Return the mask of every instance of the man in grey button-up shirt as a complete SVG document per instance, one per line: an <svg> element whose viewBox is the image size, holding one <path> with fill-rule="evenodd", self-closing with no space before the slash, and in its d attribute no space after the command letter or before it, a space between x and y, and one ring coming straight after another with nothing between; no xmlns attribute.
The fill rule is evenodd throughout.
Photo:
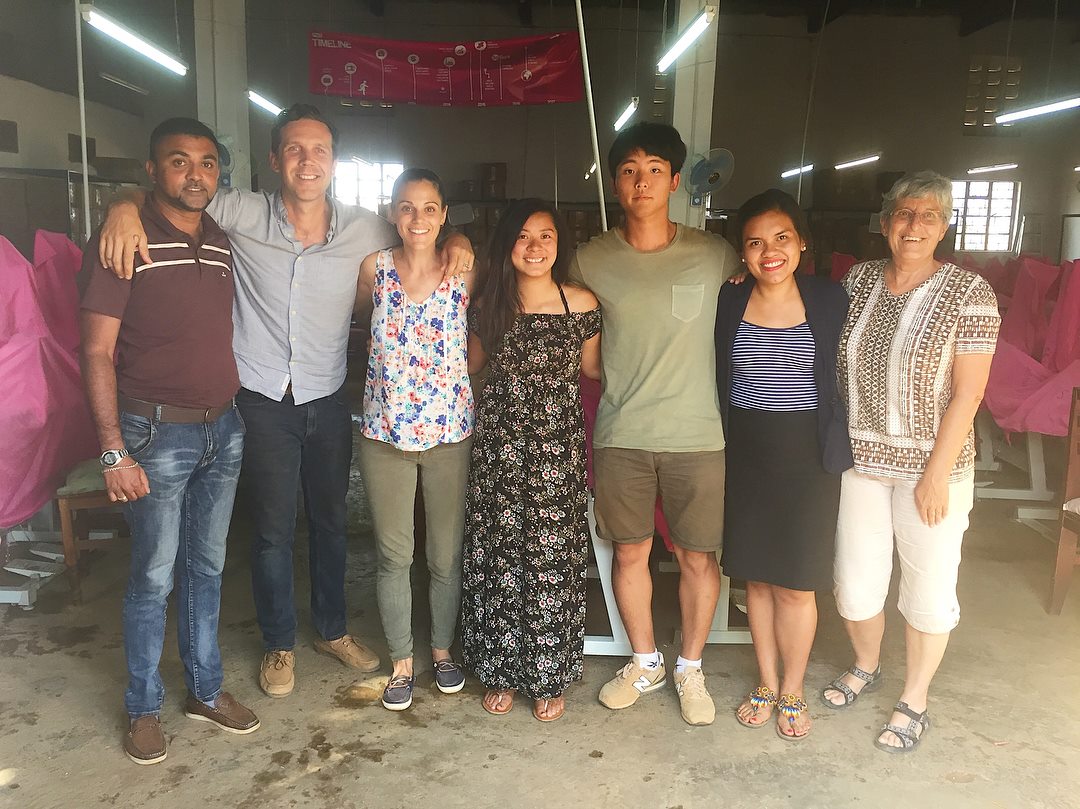
<svg viewBox="0 0 1080 809"><path fill-rule="evenodd" d="M346 348L362 258L396 241L392 225L365 209L343 205L327 196L333 173L336 131L314 106L298 104L279 114L271 133L271 165L282 177L282 189L274 194L221 190L207 210L231 239L235 268L234 349L242 387L236 399L247 427L243 472L250 495L254 533L252 555L254 597L265 650L259 684L269 696L285 696L293 690L296 617L293 588L293 555L297 485L302 485L309 532L312 619L318 635L314 647L363 672L378 669L378 657L347 634L344 589L347 493L352 452L351 418L343 387L346 374ZM101 263L128 277L136 248L145 250L146 240L134 208L117 202L102 233ZM470 268L473 256L468 240L458 235L448 238L445 251L448 273Z"/></svg>

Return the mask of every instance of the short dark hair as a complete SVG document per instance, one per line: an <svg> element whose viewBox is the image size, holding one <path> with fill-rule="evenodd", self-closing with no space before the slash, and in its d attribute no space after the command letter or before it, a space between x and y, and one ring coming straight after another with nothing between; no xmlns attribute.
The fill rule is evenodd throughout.
<svg viewBox="0 0 1080 809"><path fill-rule="evenodd" d="M220 156L221 146L213 131L207 125L193 118L181 117L174 117L163 121L155 127L151 134L149 144L149 160L156 162L156 154L157 148L162 140L169 136L176 135L185 135L205 138L212 142L218 155Z"/></svg>
<svg viewBox="0 0 1080 809"><path fill-rule="evenodd" d="M737 211L735 232L740 253L744 239L744 230L750 220L767 212L779 212L788 216L791 220L798 236L809 245L811 241L809 227L805 214L791 195L779 189L771 188L748 199Z"/></svg>
<svg viewBox="0 0 1080 809"><path fill-rule="evenodd" d="M333 152L337 153L338 137L337 130L333 123L314 105L303 103L295 103L277 115L271 130L271 152L276 154L281 146L281 132L287 124L300 120L307 119L318 121L327 127L331 135Z"/></svg>
<svg viewBox="0 0 1080 809"><path fill-rule="evenodd" d="M657 157L670 163L672 175L681 171L686 159L687 149L678 131L670 125L650 122L639 122L621 131L616 137L608 153L608 166L611 176L615 177L619 165L634 151L641 150L647 155Z"/></svg>
<svg viewBox="0 0 1080 809"><path fill-rule="evenodd" d="M446 208L446 199L441 179L435 172L425 168L407 168L396 179L392 187L391 204L396 203L403 188L408 182L425 181L431 183L437 191L442 207Z"/></svg>

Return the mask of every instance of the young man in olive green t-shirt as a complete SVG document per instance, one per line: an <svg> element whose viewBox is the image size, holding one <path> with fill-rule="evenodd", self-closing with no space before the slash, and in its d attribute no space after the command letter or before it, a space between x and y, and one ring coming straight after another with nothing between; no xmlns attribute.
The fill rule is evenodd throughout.
<svg viewBox="0 0 1080 809"><path fill-rule="evenodd" d="M594 434L595 510L599 535L614 544L613 583L619 610L635 655L600 692L600 701L612 710L631 706L640 695L663 686L667 673L653 633L650 555L655 525L652 517L659 493L681 571L679 594L683 642L674 677L683 717L691 725L710 724L716 712L701 671L701 656L717 603L720 578L716 555L722 540L725 444L716 391L714 329L717 296L722 283L736 270L736 254L723 238L669 221L668 199L678 186L687 150L675 128L643 122L621 132L610 149L608 163L626 223L580 246L571 267L571 279L593 290L601 304L604 334L602 392Z"/></svg>

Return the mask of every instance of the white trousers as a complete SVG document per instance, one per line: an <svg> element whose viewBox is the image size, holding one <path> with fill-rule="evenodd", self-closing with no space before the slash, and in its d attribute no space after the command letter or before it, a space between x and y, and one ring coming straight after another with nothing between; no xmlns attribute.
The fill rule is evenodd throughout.
<svg viewBox="0 0 1080 809"><path fill-rule="evenodd" d="M958 624L960 615L956 586L963 537L969 523L968 516L973 504L974 478L949 484L949 500L946 518L935 527L928 526L920 519L914 500L915 481L872 478L848 469L842 477L834 569L834 592L839 613L849 621L862 621L873 617L883 610L891 579L894 546L900 563L899 610L909 624L917 630L931 634L948 633Z"/></svg>

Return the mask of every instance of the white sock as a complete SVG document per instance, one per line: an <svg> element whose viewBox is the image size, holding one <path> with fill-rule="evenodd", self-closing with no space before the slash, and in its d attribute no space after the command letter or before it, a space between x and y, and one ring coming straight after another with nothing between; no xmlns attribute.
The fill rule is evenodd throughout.
<svg viewBox="0 0 1080 809"><path fill-rule="evenodd" d="M659 667L663 662L663 656L658 650L654 650L654 652L642 654L634 653L633 658L634 662L639 666L643 668L654 669Z"/></svg>
<svg viewBox="0 0 1080 809"><path fill-rule="evenodd" d="M702 664L702 659L692 660L687 660L680 655L677 659L676 664L676 674L684 674L687 668L701 668Z"/></svg>

